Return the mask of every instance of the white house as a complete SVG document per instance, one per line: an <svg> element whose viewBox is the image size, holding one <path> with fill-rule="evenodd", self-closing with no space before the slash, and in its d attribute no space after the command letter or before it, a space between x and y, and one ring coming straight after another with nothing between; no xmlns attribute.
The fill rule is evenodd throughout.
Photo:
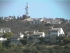
<svg viewBox="0 0 70 53"><path fill-rule="evenodd" d="M11 29L9 28L0 28L0 33L12 32L11 31Z"/></svg>
<svg viewBox="0 0 70 53"><path fill-rule="evenodd" d="M41 41L37 38L44 37L45 37L45 33L43 32L37 32L33 31L35 32L28 37L32 38L32 42L37 43Z"/></svg>
<svg viewBox="0 0 70 53"><path fill-rule="evenodd" d="M36 19L34 18L32 22L31 21L32 25L38 24L42 24L42 19Z"/></svg>
<svg viewBox="0 0 70 53"><path fill-rule="evenodd" d="M55 18L54 20L53 18L52 24L61 24L62 22L59 18Z"/></svg>
<svg viewBox="0 0 70 53"><path fill-rule="evenodd" d="M56 19L49 18L48 20L47 18L47 23L52 24L61 24L63 22L58 18L54 18Z"/></svg>
<svg viewBox="0 0 70 53"><path fill-rule="evenodd" d="M34 31L35 32L31 35L39 35L39 37L45 37L45 33L44 32Z"/></svg>
<svg viewBox="0 0 70 53"><path fill-rule="evenodd" d="M50 31L50 40L49 38L50 42L54 43L60 40L57 40L57 38L55 38L60 36L61 37L65 36L65 34L62 28L54 28L52 27Z"/></svg>
<svg viewBox="0 0 70 53"><path fill-rule="evenodd" d="M50 31L50 36L64 36L65 34L62 28L54 28L52 27Z"/></svg>
<svg viewBox="0 0 70 53"><path fill-rule="evenodd" d="M16 18L13 17L15 16L11 16L7 17L3 17L5 18L2 20L8 21Z"/></svg>
<svg viewBox="0 0 70 53"><path fill-rule="evenodd" d="M50 19L47 19L46 23L52 24L53 19L52 18L48 18Z"/></svg>

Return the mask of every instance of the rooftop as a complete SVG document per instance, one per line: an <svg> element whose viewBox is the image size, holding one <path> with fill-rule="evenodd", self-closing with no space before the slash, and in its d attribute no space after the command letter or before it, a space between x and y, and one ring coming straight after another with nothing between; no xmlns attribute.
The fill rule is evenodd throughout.
<svg viewBox="0 0 70 53"><path fill-rule="evenodd" d="M52 28L51 31L57 31L61 29L62 28Z"/></svg>
<svg viewBox="0 0 70 53"><path fill-rule="evenodd" d="M9 28L0 28L0 29L7 30L12 30Z"/></svg>
<svg viewBox="0 0 70 53"><path fill-rule="evenodd" d="M32 34L30 35L42 35L43 32L36 32Z"/></svg>
<svg viewBox="0 0 70 53"><path fill-rule="evenodd" d="M33 21L33 19L31 18L27 18L27 19L22 20L24 21Z"/></svg>

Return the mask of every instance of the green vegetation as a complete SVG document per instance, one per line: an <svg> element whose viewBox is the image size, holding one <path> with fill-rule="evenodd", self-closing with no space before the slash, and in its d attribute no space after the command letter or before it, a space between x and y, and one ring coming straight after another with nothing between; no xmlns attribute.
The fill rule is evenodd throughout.
<svg viewBox="0 0 70 53"><path fill-rule="evenodd" d="M7 41L4 41L4 42L0 43L0 53L70 53L70 38L61 37L61 38L60 37L56 37L57 39L60 40L59 42L53 44L53 43L48 42L47 43L44 41L44 38L41 37L41 38L38 39L42 42L39 42L39 43L29 43L28 45L27 42L28 40L27 40L27 36L25 36L22 40L19 41L23 44L14 44L12 45L10 43L9 39ZM62 42L61 40L63 40ZM49 45L48 43L50 43ZM61 45L61 44L63 44ZM62 43L63 42L63 43ZM65 43L66 43L66 44Z"/></svg>
<svg viewBox="0 0 70 53"><path fill-rule="evenodd" d="M64 38L63 40L64 44L66 44L70 43L70 37L68 38Z"/></svg>
<svg viewBox="0 0 70 53"><path fill-rule="evenodd" d="M25 37L19 41L24 45L28 44L27 43L27 36L23 36Z"/></svg>
<svg viewBox="0 0 70 53"><path fill-rule="evenodd" d="M9 38L14 34L11 32L6 32L8 33L4 33L3 38Z"/></svg>
<svg viewBox="0 0 70 53"><path fill-rule="evenodd" d="M7 47L1 45L3 44L0 44L0 53L70 53L70 44L69 44L65 46L58 46L60 45L53 46L49 46L48 48L48 45L43 45L35 44L23 45L19 44L21 45L10 45Z"/></svg>

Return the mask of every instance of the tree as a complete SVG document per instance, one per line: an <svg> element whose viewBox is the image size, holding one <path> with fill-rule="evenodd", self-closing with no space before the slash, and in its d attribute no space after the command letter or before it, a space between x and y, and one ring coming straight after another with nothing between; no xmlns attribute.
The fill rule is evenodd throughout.
<svg viewBox="0 0 70 53"><path fill-rule="evenodd" d="M62 36L56 36L56 40L58 40L58 43L62 43L62 41L64 37Z"/></svg>
<svg viewBox="0 0 70 53"><path fill-rule="evenodd" d="M66 20L63 18L59 19L63 22L61 23L66 23Z"/></svg>
<svg viewBox="0 0 70 53"><path fill-rule="evenodd" d="M70 43L70 38L65 38L64 37L63 42L66 44Z"/></svg>
<svg viewBox="0 0 70 53"><path fill-rule="evenodd" d="M14 34L11 32L6 32L8 33L4 33L3 38L9 38Z"/></svg>
<svg viewBox="0 0 70 53"><path fill-rule="evenodd" d="M10 41L6 40L8 41L3 41L2 44L4 47L8 48L10 43Z"/></svg>
<svg viewBox="0 0 70 53"><path fill-rule="evenodd" d="M39 38L40 42L38 43L43 44L44 44L44 41L45 43L44 37L41 37Z"/></svg>
<svg viewBox="0 0 70 53"><path fill-rule="evenodd" d="M28 17L25 15L23 15L23 19L26 19Z"/></svg>
<svg viewBox="0 0 70 53"><path fill-rule="evenodd" d="M0 43L0 48L2 48L2 43Z"/></svg>
<svg viewBox="0 0 70 53"><path fill-rule="evenodd" d="M18 17L17 15L17 19L20 19L19 15Z"/></svg>
<svg viewBox="0 0 70 53"><path fill-rule="evenodd" d="M0 19L0 24L4 22L1 16Z"/></svg>
<svg viewBox="0 0 70 53"><path fill-rule="evenodd" d="M19 41L24 45L28 44L27 43L27 36L23 36L25 37Z"/></svg>
<svg viewBox="0 0 70 53"><path fill-rule="evenodd" d="M13 16L14 19L17 19L15 18L17 17Z"/></svg>
<svg viewBox="0 0 70 53"><path fill-rule="evenodd" d="M36 47L37 46L26 46L25 50L24 48L24 53L39 53L39 52Z"/></svg>

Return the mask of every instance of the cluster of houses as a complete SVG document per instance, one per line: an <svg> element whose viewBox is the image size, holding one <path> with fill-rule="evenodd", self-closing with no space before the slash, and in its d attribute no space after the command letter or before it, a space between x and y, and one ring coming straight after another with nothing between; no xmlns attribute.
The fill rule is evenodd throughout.
<svg viewBox="0 0 70 53"><path fill-rule="evenodd" d="M7 17L3 17L2 19L6 21L9 21L15 19L15 16L9 16Z"/></svg>
<svg viewBox="0 0 70 53"><path fill-rule="evenodd" d="M53 19L51 18L29 18L22 20L30 23L29 24L33 25L38 24L48 23L49 24L61 24L63 22L58 18Z"/></svg>
<svg viewBox="0 0 70 53"><path fill-rule="evenodd" d="M65 35L65 34L62 28L53 28L53 27L50 29L50 33L48 34L43 33L45 32L33 31L35 32L28 37L31 37L33 39L31 41L35 43L36 43L40 42L39 38L44 37L45 41L47 41L53 43L57 42L59 40L56 40L56 37L60 37L58 36L64 37Z"/></svg>
<svg viewBox="0 0 70 53"><path fill-rule="evenodd" d="M61 24L62 22L60 18L53 18L55 19L51 18L29 18L31 17L25 19L21 19L25 22L27 22L32 25L39 24L47 23L52 24ZM16 19L15 16L7 16L9 17L4 17L3 20L8 21Z"/></svg>
<svg viewBox="0 0 70 53"><path fill-rule="evenodd" d="M9 39L10 39L11 43L15 44L19 42L18 40L22 39L24 36L22 33L14 34L14 35L12 35ZM3 38L4 33L7 33L7 32L12 32L10 28L0 28L0 42L2 42L8 40L7 38ZM18 42L17 42L18 41Z"/></svg>
<svg viewBox="0 0 70 53"><path fill-rule="evenodd" d="M40 42L39 38L44 37L45 41L49 41L53 43L53 42L57 42L58 40L57 41L55 37L60 37L58 36L63 37L65 36L65 34L62 28L54 28L52 27L49 32L51 32L49 34L45 34L45 32L39 32L38 30L36 31L32 31L32 33L31 34L27 33L30 31L27 31L23 32L27 35L24 35L24 34L20 32L20 33L15 34L9 38L11 42L11 44L20 44L20 42L21 44L20 39L24 39L24 36L27 36L27 40L30 42L32 42L36 43ZM3 38L3 34L8 32L12 32L10 28L0 28L0 42L6 41L7 39L8 38ZM69 37L70 35L69 36L70 33L68 33L67 37ZM31 39L32 40L29 39L30 37Z"/></svg>

